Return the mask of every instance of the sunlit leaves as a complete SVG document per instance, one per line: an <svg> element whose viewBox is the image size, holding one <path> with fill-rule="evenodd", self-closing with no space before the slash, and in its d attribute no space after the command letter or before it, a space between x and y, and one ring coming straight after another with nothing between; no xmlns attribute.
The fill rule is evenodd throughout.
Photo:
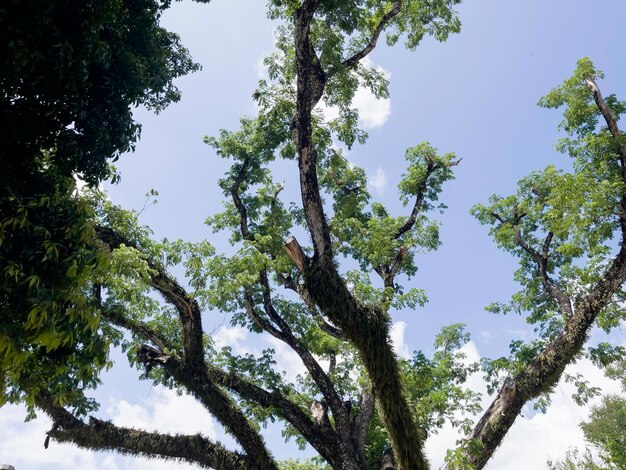
<svg viewBox="0 0 626 470"><path fill-rule="evenodd" d="M528 343L520 340L511 342L511 356L483 363L489 379L497 379L501 372L514 375L533 359L562 331L567 319L545 287L545 278L570 298L575 309L577 300L590 292L607 271L613 249L609 243L618 233L623 213L622 202L626 194L619 152L622 138L613 136L604 126L605 120L593 95L593 83L602 76L588 58L579 60L575 73L540 101L541 106L549 108L564 107L562 129L570 136L559 142L557 148L572 158L572 171L560 170L553 166L534 172L519 182L516 194L506 197L492 196L488 205L476 205L471 212L482 223L491 226L490 234L499 246L519 257L519 266L514 279L521 284L523 290L513 295L510 304L494 303L487 309L498 314L513 311L526 315L527 322L534 325L539 338ZM597 315L596 324L608 332L624 319L623 292L619 291L613 297L613 301ZM620 358L619 349L603 343L587 352L595 362L605 367ZM576 400L584 402L597 391L578 378L571 379L577 386ZM625 106L611 95L605 101L617 120ZM544 410L549 400L544 395L535 405ZM545 258L545 274L540 271L539 260Z"/></svg>

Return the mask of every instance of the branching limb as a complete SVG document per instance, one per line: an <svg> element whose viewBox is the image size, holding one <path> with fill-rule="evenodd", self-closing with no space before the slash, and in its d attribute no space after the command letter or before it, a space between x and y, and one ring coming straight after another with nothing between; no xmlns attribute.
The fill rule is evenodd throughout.
<svg viewBox="0 0 626 470"><path fill-rule="evenodd" d="M417 216L422 209L430 176L437 170L442 168L441 164L436 162L433 158L429 158L427 164L426 173L421 183L418 188L414 204L411 213L404 224L399 228L394 237L394 238L398 239L405 233L412 229L416 221ZM462 159L447 163L447 167L458 166Z"/></svg>
<svg viewBox="0 0 626 470"><path fill-rule="evenodd" d="M300 177L300 186L306 220L313 242L316 255L328 262L332 261L332 247L329 228L324 213L317 173L317 153L312 138L312 110L322 97L326 82L326 78L310 36L310 29L314 14L319 5L319 0L305 0L296 13L295 24L295 46L297 75L296 112L294 118L294 135L298 157Z"/></svg>
<svg viewBox="0 0 626 470"><path fill-rule="evenodd" d="M229 389L243 399L273 410L297 429L313 447L326 459L330 462L336 462L338 456L336 435L330 424L320 426L315 422L299 407L277 390L267 391L235 373L234 371L226 372L215 366L207 363L205 375L208 382ZM155 349L144 345L140 352L145 363L163 367L171 374L176 374L177 365L175 359L160 353Z"/></svg>
<svg viewBox="0 0 626 470"><path fill-rule="evenodd" d="M210 379L205 365L200 369L190 369L175 358L167 355L147 345L142 345L138 351L138 359L149 369L155 365L162 367L178 384L182 385L231 432L246 452L250 459L254 460L255 464L254 468L272 470L276 470L276 465L259 433L250 422L237 404L220 386Z"/></svg>
<svg viewBox="0 0 626 470"><path fill-rule="evenodd" d="M328 321L320 312L305 285L296 281L289 275L282 274L282 278L284 287L297 293L315 318L321 330L337 339L344 341L347 341L348 339L342 330Z"/></svg>
<svg viewBox="0 0 626 470"><path fill-rule="evenodd" d="M548 294L557 304L562 315L570 319L573 315L572 301L566 292L556 286L550 277L547 271L549 252L549 247L554 234L550 231L543 242L542 253L533 248L524 241L520 229L516 234L516 240L518 245L536 262L538 271L541 276L543 286Z"/></svg>
<svg viewBox="0 0 626 470"><path fill-rule="evenodd" d="M492 404L477 424L470 438L481 441L483 448L479 454L467 454L473 466L478 469L483 468L510 428L524 405L555 385L560 378L565 367L580 353L589 331L598 315L607 307L615 293L618 292L626 279L626 240L622 239L620 250L609 267L589 294L578 299L573 314L568 320L562 332L515 377L507 379Z"/></svg>
<svg viewBox="0 0 626 470"><path fill-rule="evenodd" d="M101 305L99 307L102 317L109 321L110 323L130 331L139 337L152 342L154 344L163 352L175 349L171 342L165 337L144 323L138 321L130 320L120 312L114 308L106 308Z"/></svg>
<svg viewBox="0 0 626 470"><path fill-rule="evenodd" d="M56 404L48 392L41 392L36 399L36 405L53 419L53 428L47 433L46 446L49 437L61 443L72 443L80 447L99 451L112 450L122 454L182 460L209 468L228 470L243 470L256 467L254 461L241 454L228 450L200 435L169 435L122 427L91 417L88 424L77 418L64 408Z"/></svg>
<svg viewBox="0 0 626 470"><path fill-rule="evenodd" d="M596 104L607 125L612 136L617 139L624 136L618 126L616 117L606 103L597 84L593 78L587 78L586 83L593 95ZM619 158L622 180L626 183L626 142L619 144ZM626 236L626 196L620 200L620 210L619 214L623 237Z"/></svg>
<svg viewBox="0 0 626 470"><path fill-rule="evenodd" d="M361 50L349 58L343 61L343 65L350 68L355 66L358 62L364 58L376 47L379 37L382 32L388 25L394 17L400 13L402 6L402 0L396 0L393 5L392 9L384 15L377 24L367 45Z"/></svg>
<svg viewBox="0 0 626 470"><path fill-rule="evenodd" d="M328 318L341 329L358 350L372 382L372 386L401 468L415 470L428 469L428 464L422 450L423 440L412 418L408 403L404 397L396 357L389 343L389 319L385 312L378 307L361 304L350 292L335 266L329 227L324 212L317 172L318 159L312 135L312 110L322 96L327 81L310 38L310 28L319 0L304 0L295 17L295 45L297 78L296 109L293 131L299 167L300 187L305 218L313 242L314 256L304 262L301 270L306 287L315 303Z"/></svg>
<svg viewBox="0 0 626 470"><path fill-rule="evenodd" d="M417 220L417 216L422 211L430 177L438 170L442 168L442 164L437 162L432 158L428 158L426 170L424 177L418 187L414 203L410 215L394 235L394 239L398 239L413 228ZM406 255L406 247L402 246L398 251L392 265L386 264L373 268L383 280L385 287L394 287L395 278ZM459 160L447 163L447 167L457 166L461 162L461 158Z"/></svg>
<svg viewBox="0 0 626 470"><path fill-rule="evenodd" d="M138 352L139 359L148 367L158 364L162 365L172 377L194 395L237 439L249 456L254 456L256 468L263 469L275 469L276 465L267 449L263 440L234 401L223 390L207 379L202 338L201 310L197 302L171 275L157 262L147 257L147 263L151 270L150 283L164 298L168 302L175 306L179 314L183 343L183 357L181 362L165 355L160 351L145 345ZM139 249L112 229L105 227L98 227L97 232L99 237L112 248L117 248L123 244L127 246ZM138 333L144 329L139 325L129 325ZM151 341L163 339L153 335L147 339Z"/></svg>
<svg viewBox="0 0 626 470"><path fill-rule="evenodd" d="M182 327L183 346L184 360L188 367L201 367L203 363L204 351L202 337L203 333L200 307L197 302L158 262L146 256L146 260L151 271L150 278L150 285L162 295L165 300L176 308ZM109 227L98 226L96 229L98 237L112 249L118 248L123 245L134 248L141 253L141 249Z"/></svg>
<svg viewBox="0 0 626 470"><path fill-rule="evenodd" d="M537 267L537 271L541 277L542 284L547 294L556 302L560 312L565 318L571 318L574 313L571 299L564 290L560 289L553 281L548 272L548 263L550 256L550 246L554 236L553 232L549 231L542 245L541 251L539 251L528 244L524 239L521 231L519 228L519 223L526 213L518 213L517 207L515 208L511 224L518 229L515 235L516 244L533 259ZM501 224L505 223L504 219L497 213L491 211L490 215Z"/></svg>
<svg viewBox="0 0 626 470"><path fill-rule="evenodd" d="M246 302L248 311L264 329L274 336L290 346L292 350L296 352L301 359L307 370L319 388L335 417L338 433L347 432L349 425L349 417L331 380L311 353L294 334L287 323L274 308L271 297L267 274L264 269L260 274L260 281L263 292L263 303L266 314L277 327L271 325L255 311L250 294L246 294Z"/></svg>
<svg viewBox="0 0 626 470"><path fill-rule="evenodd" d="M361 397L359 411L353 419L352 426L352 430L353 438L357 446L362 461L365 462L365 442L368 428L374 412L375 406L375 401L371 390L365 389L361 391Z"/></svg>

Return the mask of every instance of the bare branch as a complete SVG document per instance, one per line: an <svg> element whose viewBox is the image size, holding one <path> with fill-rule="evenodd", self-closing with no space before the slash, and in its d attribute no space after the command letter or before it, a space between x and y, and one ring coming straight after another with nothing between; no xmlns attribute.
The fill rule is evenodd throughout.
<svg viewBox="0 0 626 470"><path fill-rule="evenodd" d="M619 137L623 135L618 126L616 117L607 105L596 82L591 78L586 78L585 80L588 87L591 90L598 109L602 115L613 137ZM622 155L623 159L626 156Z"/></svg>
<svg viewBox="0 0 626 470"><path fill-rule="evenodd" d="M414 226L418 214L421 210L428 185L428 179L433 173L443 167L430 157L427 164L426 173L418 188L413 208L411 213L404 224L398 230L395 235L396 240ZM460 159L449 163L445 166L450 167L459 165L462 159Z"/></svg>
<svg viewBox="0 0 626 470"><path fill-rule="evenodd" d="M542 257L545 261L546 260L548 259L550 255L549 251L550 245L552 241L554 235L552 231L549 231L544 241L542 252Z"/></svg>
<svg viewBox="0 0 626 470"><path fill-rule="evenodd" d="M490 216L494 219L498 221L500 224L504 224L504 221L502 217L498 214L492 211L488 213L490 214Z"/></svg>
<svg viewBox="0 0 626 470"><path fill-rule="evenodd" d="M353 435L362 458L365 462L365 456L364 452L366 436L369 424L373 416L375 405L374 397L371 391L372 390L364 389L361 393L360 405L358 414L354 418L352 424Z"/></svg>
<svg viewBox="0 0 626 470"><path fill-rule="evenodd" d="M386 270L385 275L383 278L385 287L394 287L395 278L398 272L402 262L404 261L406 253L406 247L402 246L399 250L392 266Z"/></svg>
<svg viewBox="0 0 626 470"><path fill-rule="evenodd" d="M418 213L419 213L422 207L427 187L428 180L430 176L438 167L433 160L429 160L424 178L418 188L415 201L410 215L402 226L397 231L393 238L399 239L404 233L409 231L414 225L416 221Z"/></svg>
<svg viewBox="0 0 626 470"><path fill-rule="evenodd" d="M367 45L361 50L349 58L343 61L343 65L349 68L355 66L358 62L364 58L376 47L379 37L382 32L388 25L392 19L400 13L402 6L402 0L396 0L391 10L384 15L377 24Z"/></svg>

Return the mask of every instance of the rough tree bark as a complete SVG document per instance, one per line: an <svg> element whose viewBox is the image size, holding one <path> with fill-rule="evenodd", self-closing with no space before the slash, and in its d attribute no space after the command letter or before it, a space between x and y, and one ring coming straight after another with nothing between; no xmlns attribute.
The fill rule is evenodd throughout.
<svg viewBox="0 0 626 470"><path fill-rule="evenodd" d="M391 439L399 469L425 469L429 466L422 450L423 442L403 394L396 357L390 345L389 334L390 320L386 312L379 307L365 305L356 300L337 271L334 263L330 233L323 207L317 175L317 154L312 136L312 123L311 112L323 95L326 79L310 37L311 24L319 2L315 0L305 0L295 16L295 44L297 68L297 92L296 113L294 119L294 135L298 157L301 193L305 215L315 252L313 258L307 258L302 271L306 289L321 311L334 323L340 327L346 336L357 347L372 384L372 389ZM396 2L392 11L384 16L367 47L346 62L346 66L353 66L373 49L380 33L386 24L401 11L402 2ZM293 259L297 266L303 264L299 253Z"/></svg>

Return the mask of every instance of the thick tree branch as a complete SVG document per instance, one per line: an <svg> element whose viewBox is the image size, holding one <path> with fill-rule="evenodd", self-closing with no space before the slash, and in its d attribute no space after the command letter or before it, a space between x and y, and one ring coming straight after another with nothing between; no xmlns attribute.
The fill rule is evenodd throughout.
<svg viewBox="0 0 626 470"><path fill-rule="evenodd" d="M274 470L276 466L261 437L232 399L222 389L211 382L206 375L202 337L201 311L197 301L171 276L163 268L158 262L146 257L148 265L152 271L150 275L150 284L170 303L176 307L182 327L183 351L183 358L180 362L163 354L163 352L145 345L138 352L139 359L149 367L157 363L163 366L174 378L197 398L236 438L250 457L254 456L256 468ZM130 242L113 230L106 227L97 227L97 235L113 249L125 245L141 251L136 245Z"/></svg>
<svg viewBox="0 0 626 470"><path fill-rule="evenodd" d="M311 295L304 284L296 281L289 275L283 275L282 278L283 279L284 287L297 293L309 309L316 319L321 330L334 337L343 341L348 339L341 329L328 322L320 312ZM308 261L295 237L291 236L287 240L284 245L286 251L300 272L303 273L305 265Z"/></svg>
<svg viewBox="0 0 626 470"><path fill-rule="evenodd" d="M620 250L609 267L591 293L577 300L573 315L569 318L562 332L515 377L507 379L490 407L477 424L470 438L479 440L483 445L483 449L478 455L468 454L471 462L477 469L483 468L512 425L525 403L535 398L555 385L560 378L564 369L581 351L589 331L598 315L606 308L613 296L621 287L626 279L626 240L622 239Z"/></svg>
<svg viewBox="0 0 626 470"><path fill-rule="evenodd" d="M253 460L235 452L230 451L198 434L192 436L163 434L116 426L111 423L92 418L87 425L62 407L55 404L51 396L46 392L41 392L36 399L36 405L53 419L53 428L47 433L48 437L60 442L69 442L84 448L101 451L112 450L122 454L182 460L209 468L228 470L243 470L256 467Z"/></svg>
<svg viewBox="0 0 626 470"><path fill-rule="evenodd" d="M226 372L208 363L206 369L206 378L211 383L217 384L230 390L246 401L252 402L264 407L273 409L275 413L283 418L296 428L315 449L328 461L338 463L337 459L340 454L335 432L330 426L318 426L306 413L277 390L268 391L256 385L232 371ZM143 346L141 353L145 362L163 367L172 375L176 374L176 370L179 366L174 359L151 348Z"/></svg>
<svg viewBox="0 0 626 470"><path fill-rule="evenodd" d="M229 430L241 445L248 455L254 462L254 468L272 470L276 470L276 465L259 433L250 422L234 400L219 386L210 378L205 365L200 369L191 369L173 357L167 355L147 345L142 345L138 351L138 358L148 369L156 365L163 368L172 378L189 392Z"/></svg>
<svg viewBox="0 0 626 470"><path fill-rule="evenodd" d="M305 0L296 13L295 26L295 45L297 76L296 109L294 120L294 135L298 157L300 177L300 185L304 211L308 227L311 234L316 255L328 261L332 260L332 248L328 224L324 213L317 173L317 153L312 138L312 124L311 111L322 97L326 81L326 77L322 68L310 37L310 29L314 14L319 4L319 0Z"/></svg>
<svg viewBox="0 0 626 470"><path fill-rule="evenodd" d="M335 267L329 228L324 212L317 173L317 153L312 137L312 109L322 96L326 79L311 41L310 28L315 11L319 4L317 0L304 0L295 17L295 45L297 78L296 109L294 120L294 135L298 160L302 201L308 228L313 242L314 256L305 263L302 271L305 285L312 298L323 313L342 330L358 350L372 382L373 392L390 435L400 468L404 470L421 470L429 467L422 451L422 438L413 420L403 392L396 357L389 343L389 318L383 310L375 306L363 305L352 295Z"/></svg>
<svg viewBox="0 0 626 470"><path fill-rule="evenodd" d="M190 367L201 367L204 360L204 348L202 339L203 333L200 307L195 299L178 283L176 279L169 275L159 263L149 257L145 256L147 264L151 270L150 279L150 285L160 293L166 301L174 306L179 314L179 318L182 326L183 347L184 361ZM96 229L97 236L113 250L123 245L133 248L145 255L142 250L138 246L109 227L99 226Z"/></svg>
<svg viewBox="0 0 626 470"><path fill-rule="evenodd" d="M246 291L244 295L246 310L250 318L262 329L291 347L299 356L327 401L331 404L331 408L336 420L337 428L343 434L349 435L349 418L335 389L333 384L307 348L296 338L288 324L276 311L271 300L269 282L264 269L260 274L260 281L263 292L263 304L265 312L271 321L269 321L256 311L253 298L250 292ZM324 407L324 419L318 421L318 425L322 425L325 429L324 433L333 440L332 451L328 443L318 445L318 451L331 462L342 458L349 450L343 445L346 439L340 439L332 428ZM246 162L245 160L231 188L231 195L240 216L240 228L243 238L251 238L248 229L247 210L238 193L246 173ZM304 269L307 258L298 242L294 239L285 243L285 249L295 261L297 266L300 270ZM303 422L301 420L292 424L310 439L319 440L309 425L303 427ZM336 446L345 447L338 452Z"/></svg>
<svg viewBox="0 0 626 470"><path fill-rule="evenodd" d="M402 8L402 0L396 0L391 10L382 16L375 28L367 45L361 50L349 58L343 61L343 65L347 67L354 67L357 63L368 55L376 46L380 35L385 28L386 28L393 18L399 14Z"/></svg>

